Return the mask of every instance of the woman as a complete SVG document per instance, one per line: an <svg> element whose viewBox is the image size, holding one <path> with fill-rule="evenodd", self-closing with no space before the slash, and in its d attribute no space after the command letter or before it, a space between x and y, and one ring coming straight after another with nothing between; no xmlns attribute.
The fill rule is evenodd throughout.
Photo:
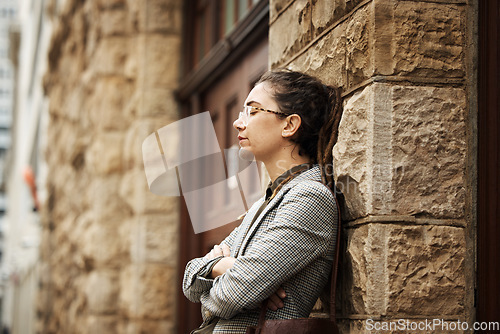
<svg viewBox="0 0 500 334"><path fill-rule="evenodd" d="M264 74L247 97L243 110L233 125L238 132L241 155L254 155L256 160L263 162L271 179L265 195L249 209L240 225L220 244L203 257L192 260L186 266L183 283L183 291L188 299L202 304L203 325L191 333L244 333L247 326L256 326L262 302L267 302L267 319L285 319L307 317L329 279L333 261L338 215L334 196L330 190L334 188L332 173L332 150L337 138L337 131L342 111L339 92L336 88L324 85L318 80L306 74L278 69Z"/></svg>

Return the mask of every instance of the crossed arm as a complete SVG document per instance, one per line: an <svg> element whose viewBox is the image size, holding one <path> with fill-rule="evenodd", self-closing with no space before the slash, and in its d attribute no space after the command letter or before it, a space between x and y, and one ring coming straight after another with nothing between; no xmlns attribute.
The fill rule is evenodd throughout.
<svg viewBox="0 0 500 334"><path fill-rule="evenodd" d="M223 257L214 265L210 273L210 277L214 279L219 276L220 276L233 267L233 266L237 258L231 257L229 247L225 244L215 245L214 248L206 255L210 259L214 259L221 256ZM277 291L268 298L268 302L267 304L268 308L274 311L284 306L283 299L286 298L286 293L284 289L280 286Z"/></svg>
<svg viewBox="0 0 500 334"><path fill-rule="evenodd" d="M336 220L334 198L324 186L319 186L293 188L284 196L273 221L260 231L258 236L244 254L236 259L230 256L229 250L236 231L204 257L192 260L187 266L183 286L185 294L191 301L200 302L212 314L226 319L246 310L257 308L261 302L270 297L271 303L267 305L273 309L283 306L283 300L286 296L281 285L318 258L325 255L335 233L334 225Z"/></svg>

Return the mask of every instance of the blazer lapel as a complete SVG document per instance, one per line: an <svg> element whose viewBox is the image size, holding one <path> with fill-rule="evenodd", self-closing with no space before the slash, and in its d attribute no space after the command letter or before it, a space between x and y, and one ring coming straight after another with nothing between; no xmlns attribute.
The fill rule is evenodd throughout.
<svg viewBox="0 0 500 334"><path fill-rule="evenodd" d="M244 254L246 247L257 229L262 223L262 219L269 211L273 209L287 192L292 187L303 180L312 180L321 181L321 175L318 167L314 167L306 171L305 171L287 183L276 195L264 209L252 225L251 223L255 214L263 202L263 198L254 204L245 217L245 223L251 226L246 226L237 238L235 256Z"/></svg>
<svg viewBox="0 0 500 334"><path fill-rule="evenodd" d="M243 255L247 245L250 240L254 234L256 230L262 223L262 217L263 217L273 208L283 195L281 195L285 192L280 191L279 194L274 197L268 204L260 214L257 218L254 223L247 228L247 231L238 250L237 255ZM250 219L253 220L253 217Z"/></svg>
<svg viewBox="0 0 500 334"><path fill-rule="evenodd" d="M246 214L241 224L241 231L239 231L233 244L234 250L234 258L240 253L240 250L246 235L251 227L251 223L254 216L263 202L265 198L261 198L252 206Z"/></svg>

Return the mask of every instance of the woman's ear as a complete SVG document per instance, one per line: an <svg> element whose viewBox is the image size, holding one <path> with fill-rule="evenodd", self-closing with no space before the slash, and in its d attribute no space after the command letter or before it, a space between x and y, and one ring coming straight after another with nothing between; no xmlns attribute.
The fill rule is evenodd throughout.
<svg viewBox="0 0 500 334"><path fill-rule="evenodd" d="M282 130L282 136L285 138L289 138L293 136L297 132L300 127L301 123L301 118L298 114L293 114L288 116L285 120L285 124Z"/></svg>

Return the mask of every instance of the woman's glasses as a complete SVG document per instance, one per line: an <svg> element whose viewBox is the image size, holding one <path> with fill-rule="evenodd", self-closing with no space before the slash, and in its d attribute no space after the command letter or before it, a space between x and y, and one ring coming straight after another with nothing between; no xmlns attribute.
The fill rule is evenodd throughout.
<svg viewBox="0 0 500 334"><path fill-rule="evenodd" d="M238 119L242 121L244 126L247 126L250 115L255 113L259 111L262 111L276 114L280 115L286 115L286 113L271 110L253 106L247 105L245 106L244 106L242 111L239 113L239 117Z"/></svg>

